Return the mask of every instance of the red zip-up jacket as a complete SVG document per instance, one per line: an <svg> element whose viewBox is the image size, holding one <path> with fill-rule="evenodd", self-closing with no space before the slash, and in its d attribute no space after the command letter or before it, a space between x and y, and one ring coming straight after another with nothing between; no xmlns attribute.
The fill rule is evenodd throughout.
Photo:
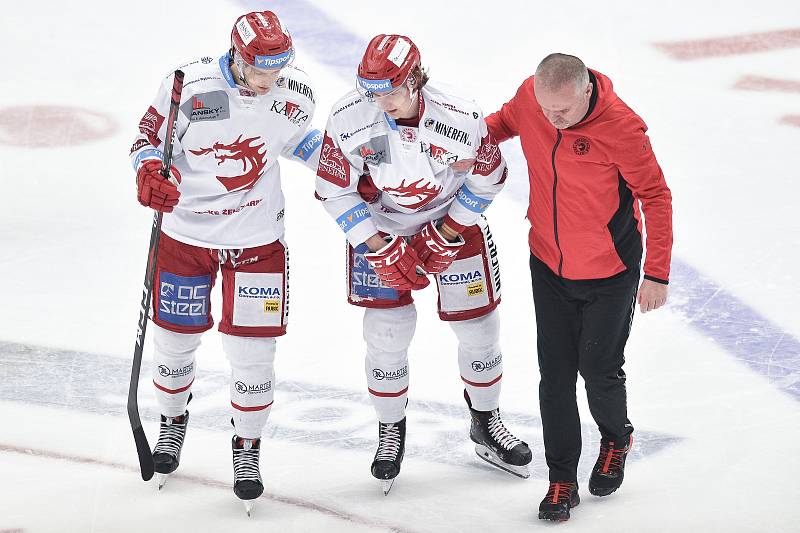
<svg viewBox="0 0 800 533"><path fill-rule="evenodd" d="M529 242L531 252L559 276L574 280L607 278L626 270L639 267L642 254L642 229L639 202L645 215L647 233L644 278L663 283L668 283L672 243L672 219L671 194L651 147L644 121L617 96L609 78L591 69L590 76L594 89L586 116L572 127L558 131L544 116L534 94L534 76L525 80L512 99L487 118L488 129L498 142L519 136L528 167L530 186L528 218L531 223Z"/></svg>

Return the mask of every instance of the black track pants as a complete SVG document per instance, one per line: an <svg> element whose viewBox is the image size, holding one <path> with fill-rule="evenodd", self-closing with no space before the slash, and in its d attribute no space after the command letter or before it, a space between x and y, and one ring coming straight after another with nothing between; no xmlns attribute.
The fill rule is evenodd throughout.
<svg viewBox="0 0 800 533"><path fill-rule="evenodd" d="M577 469L581 448L581 430L576 398L576 384L578 371L585 382L589 408L603 438L623 443L633 431L627 412L624 365L624 349L630 331L639 279L638 267L606 279L572 281L560 278L538 259L531 255L530 263L537 329L537 346L540 375L539 395L546 457L550 481L577 482Z"/></svg>

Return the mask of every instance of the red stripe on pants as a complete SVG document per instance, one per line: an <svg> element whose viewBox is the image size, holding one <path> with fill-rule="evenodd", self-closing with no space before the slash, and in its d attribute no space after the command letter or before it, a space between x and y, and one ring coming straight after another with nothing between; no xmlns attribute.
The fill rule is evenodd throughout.
<svg viewBox="0 0 800 533"><path fill-rule="evenodd" d="M270 402L269 404L260 406L253 406L251 407L238 405L231 401L231 406L238 410L246 412L258 411L263 410L271 406L275 402Z"/></svg>
<svg viewBox="0 0 800 533"><path fill-rule="evenodd" d="M189 389L193 383L194 379L186 386L178 389L170 389L162 386L155 382L155 379L153 382L156 388L164 392L171 394L177 394L185 391Z"/></svg>
<svg viewBox="0 0 800 533"><path fill-rule="evenodd" d="M502 374L501 373L498 377L491 381L486 383L482 383L472 382L461 376L461 379L468 385L470 385L476 387L487 387L491 386L497 382L502 378Z"/></svg>

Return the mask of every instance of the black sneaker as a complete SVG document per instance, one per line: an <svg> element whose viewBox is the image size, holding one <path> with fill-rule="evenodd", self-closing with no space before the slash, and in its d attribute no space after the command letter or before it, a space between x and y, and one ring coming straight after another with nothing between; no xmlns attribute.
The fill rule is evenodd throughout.
<svg viewBox="0 0 800 533"><path fill-rule="evenodd" d="M550 482L549 488L545 498L540 502L538 519L557 521L567 521L570 517L570 509L576 507L580 502L577 483L573 482Z"/></svg>
<svg viewBox="0 0 800 533"><path fill-rule="evenodd" d="M600 452L596 463L592 471L589 483L589 489L590 493L596 496L606 496L617 490L621 485L623 481L625 464L627 455L632 448L633 438L629 436L625 445L619 447L619 443L612 441L601 440Z"/></svg>

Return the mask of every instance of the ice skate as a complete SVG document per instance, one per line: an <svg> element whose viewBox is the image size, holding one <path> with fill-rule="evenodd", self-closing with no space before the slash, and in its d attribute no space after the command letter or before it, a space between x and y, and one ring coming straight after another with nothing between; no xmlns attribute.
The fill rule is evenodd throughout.
<svg viewBox="0 0 800 533"><path fill-rule="evenodd" d="M263 494L264 488L259 469L260 449L260 438L254 439L249 439L233 436L232 444L234 479L234 491L237 497L242 500L248 517L252 514L255 500Z"/></svg>
<svg viewBox="0 0 800 533"><path fill-rule="evenodd" d="M153 450L153 460L159 491L165 485L169 475L175 471L179 466L180 456L185 437L189 416L188 409L183 415L176 417L166 417L161 414L160 421L160 429L159 438Z"/></svg>
<svg viewBox="0 0 800 533"><path fill-rule="evenodd" d="M633 444L633 438L629 436L624 446L619 446L613 441L601 440L600 453L591 474L589 482L589 489L590 493L596 496L606 496L617 490L621 485L623 481L626 458Z"/></svg>
<svg viewBox="0 0 800 533"><path fill-rule="evenodd" d="M371 472L374 477L381 481L384 495L388 495L399 472L404 454L406 426L406 417L396 423L379 423L379 439L378 448L371 466Z"/></svg>
<svg viewBox="0 0 800 533"><path fill-rule="evenodd" d="M531 461L532 453L527 444L514 436L503 424L498 409L490 411L478 411L472 408L470 398L465 390L464 396L470 408L471 418L470 438L475 444L476 453L480 458L501 469L516 476L527 479L530 475L527 466Z"/></svg>

